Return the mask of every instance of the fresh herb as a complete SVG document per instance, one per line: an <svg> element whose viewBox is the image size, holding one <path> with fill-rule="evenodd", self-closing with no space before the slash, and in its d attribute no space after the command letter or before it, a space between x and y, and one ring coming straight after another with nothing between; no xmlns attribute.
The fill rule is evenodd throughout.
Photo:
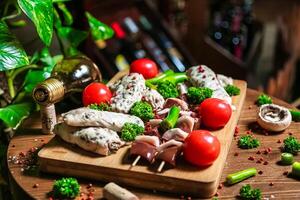
<svg viewBox="0 0 300 200"><path fill-rule="evenodd" d="M112 107L107 103L102 103L98 104L90 104L88 107L92 109L103 111L112 111Z"/></svg>
<svg viewBox="0 0 300 200"><path fill-rule="evenodd" d="M132 123L125 123L123 127L122 126L121 134L121 138L125 141L134 141L137 135L139 135L143 133L144 132L144 128L136 124Z"/></svg>
<svg viewBox="0 0 300 200"><path fill-rule="evenodd" d="M243 135L245 136L241 136L238 142L238 144L239 148L246 149L250 149L258 147L260 144L259 140L250 135Z"/></svg>
<svg viewBox="0 0 300 200"><path fill-rule="evenodd" d="M159 128L162 133L168 130L174 128L176 124L179 116L180 110L180 108L176 106L172 106L166 118L160 123L160 127Z"/></svg>
<svg viewBox="0 0 300 200"><path fill-rule="evenodd" d="M300 111L296 110L290 110L291 116L292 116L292 120L296 122L300 122Z"/></svg>
<svg viewBox="0 0 300 200"><path fill-rule="evenodd" d="M175 84L169 81L165 81L158 83L157 87L157 91L165 98L175 98L179 96L179 92Z"/></svg>
<svg viewBox="0 0 300 200"><path fill-rule="evenodd" d="M284 140L283 143L284 143L283 146L283 152L285 152L290 153L295 155L296 154L297 154L300 149L300 144L298 140L294 137L292 136L290 136Z"/></svg>
<svg viewBox="0 0 300 200"><path fill-rule="evenodd" d="M240 94L240 89L237 87L233 85L229 84L230 85L226 85L224 88L229 95L231 96L235 96Z"/></svg>
<svg viewBox="0 0 300 200"><path fill-rule="evenodd" d="M300 178L300 162L294 162L292 166L292 173L291 174L296 177Z"/></svg>
<svg viewBox="0 0 300 200"><path fill-rule="evenodd" d="M272 100L271 97L267 96L269 95L264 94L260 94L258 97L256 102L258 106L260 106L266 104L272 104Z"/></svg>
<svg viewBox="0 0 300 200"><path fill-rule="evenodd" d="M240 195L241 199L246 200L261 200L262 196L261 194L261 190L259 189L252 189L250 185L248 184L243 186L242 187L240 190Z"/></svg>
<svg viewBox="0 0 300 200"><path fill-rule="evenodd" d="M78 196L80 190L80 186L78 182L75 178L63 178L59 180L57 180L55 181L53 187L53 194L54 198L65 199L73 199L77 196Z"/></svg>
<svg viewBox="0 0 300 200"><path fill-rule="evenodd" d="M255 168L250 168L240 171L230 174L226 177L226 180L227 184L231 185L242 181L248 178L256 175L257 171Z"/></svg>
<svg viewBox="0 0 300 200"><path fill-rule="evenodd" d="M144 121L147 121L154 118L154 115L152 107L149 103L141 101L137 101L139 102L134 103L130 110L130 114L134 115L140 118Z"/></svg>
<svg viewBox="0 0 300 200"><path fill-rule="evenodd" d="M188 96L188 101L193 104L198 104L200 103L207 98L210 98L212 96L213 92L213 90L209 88L203 87L200 88L196 87L190 87L189 89L188 87L187 98Z"/></svg>

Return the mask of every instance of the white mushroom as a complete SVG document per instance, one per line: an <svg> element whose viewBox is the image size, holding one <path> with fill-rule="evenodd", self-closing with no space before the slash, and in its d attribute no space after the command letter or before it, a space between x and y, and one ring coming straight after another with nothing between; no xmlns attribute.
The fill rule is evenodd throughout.
<svg viewBox="0 0 300 200"><path fill-rule="evenodd" d="M291 114L287 108L278 105L272 104L266 104L261 106L258 113L257 120L258 124L263 128L270 131L274 131L277 132L285 130L290 124L292 120Z"/></svg>

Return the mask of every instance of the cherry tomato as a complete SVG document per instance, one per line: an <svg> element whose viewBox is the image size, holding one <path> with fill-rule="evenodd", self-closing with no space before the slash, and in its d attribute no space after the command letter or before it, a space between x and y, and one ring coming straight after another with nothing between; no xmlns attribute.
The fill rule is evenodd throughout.
<svg viewBox="0 0 300 200"><path fill-rule="evenodd" d="M149 79L155 77L158 73L158 68L155 62L149 59L145 58L140 58L142 59L138 59L132 62L130 66L130 72L133 73L133 72L142 74L145 79Z"/></svg>
<svg viewBox="0 0 300 200"><path fill-rule="evenodd" d="M112 97L112 94L110 90L105 84L99 83L90 83L84 90L83 92L82 99L84 106L87 106L91 104L96 104L105 103L109 102Z"/></svg>
<svg viewBox="0 0 300 200"><path fill-rule="evenodd" d="M220 99L214 98L208 98L201 103L199 109L199 113L201 117L201 121L203 124L205 126L212 129L218 129L224 127L230 119L232 112L231 106L226 102Z"/></svg>
<svg viewBox="0 0 300 200"><path fill-rule="evenodd" d="M217 158L219 156L220 150L220 143L217 137L213 135L208 131L204 130L195 130L190 133L185 140L183 147L183 153L185 160L186 160L192 164L199 166L208 166L212 164Z"/></svg>

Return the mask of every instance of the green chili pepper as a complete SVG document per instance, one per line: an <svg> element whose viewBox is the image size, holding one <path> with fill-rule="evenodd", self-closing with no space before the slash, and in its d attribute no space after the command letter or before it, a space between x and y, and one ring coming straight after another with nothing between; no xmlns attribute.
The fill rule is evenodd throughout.
<svg viewBox="0 0 300 200"><path fill-rule="evenodd" d="M230 185L240 182L248 178L256 175L257 171L255 168L249 168L238 172L232 173L234 174L229 174L226 178L227 183Z"/></svg>
<svg viewBox="0 0 300 200"><path fill-rule="evenodd" d="M290 110L290 112L292 116L292 120L296 122L300 122L300 111L294 110Z"/></svg>
<svg viewBox="0 0 300 200"><path fill-rule="evenodd" d="M289 165L293 164L293 154L289 153L282 153L281 156L281 163L285 165Z"/></svg>
<svg viewBox="0 0 300 200"><path fill-rule="evenodd" d="M297 176L295 177L300 177L300 162L294 162L292 166L292 175Z"/></svg>

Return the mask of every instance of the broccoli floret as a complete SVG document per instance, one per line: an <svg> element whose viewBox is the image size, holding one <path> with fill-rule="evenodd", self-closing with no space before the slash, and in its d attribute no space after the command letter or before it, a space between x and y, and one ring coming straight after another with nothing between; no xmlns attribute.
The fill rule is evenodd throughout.
<svg viewBox="0 0 300 200"><path fill-rule="evenodd" d="M168 130L173 128L176 124L179 116L180 110L180 108L176 106L172 106L166 118L160 123L160 127L159 128L160 132L162 132L162 133Z"/></svg>
<svg viewBox="0 0 300 200"><path fill-rule="evenodd" d="M59 180L57 180L55 181L53 187L53 194L54 198L65 199L72 199L78 196L80 190L80 186L78 182L75 178L63 178Z"/></svg>
<svg viewBox="0 0 300 200"><path fill-rule="evenodd" d="M212 96L213 92L213 90L209 88L203 87L199 88L195 87L190 87L189 89L188 87L187 98L188 96L188 101L193 104L198 104L200 103L207 98L210 98Z"/></svg>
<svg viewBox="0 0 300 200"><path fill-rule="evenodd" d="M179 96L179 92L175 84L169 81L165 81L158 83L157 87L157 91L165 98L175 98Z"/></svg>
<svg viewBox="0 0 300 200"><path fill-rule="evenodd" d="M272 100L269 96L265 94L260 94L262 95L259 95L256 102L258 106L260 106L266 104L272 104Z"/></svg>
<svg viewBox="0 0 300 200"><path fill-rule="evenodd" d="M229 84L230 85L226 85L224 88L229 95L231 96L235 96L240 94L240 89L237 87L233 85Z"/></svg>
<svg viewBox="0 0 300 200"><path fill-rule="evenodd" d="M112 111L112 108L109 104L105 103L101 103L99 104L91 104L90 103L89 108L102 111Z"/></svg>
<svg viewBox="0 0 300 200"><path fill-rule="evenodd" d="M134 138L138 135L139 135L144 132L144 128L136 124L132 123L125 123L123 127L122 126L121 134L121 138L125 141L132 141L136 139Z"/></svg>
<svg viewBox="0 0 300 200"><path fill-rule="evenodd" d="M290 136L284 140L283 149L283 151L289 153L293 154L297 154L300 149L300 144L298 140L294 137L292 136Z"/></svg>
<svg viewBox="0 0 300 200"><path fill-rule="evenodd" d="M240 195L241 199L246 200L261 200L261 190L259 189L252 189L250 185L248 184L243 186L242 187L240 190Z"/></svg>
<svg viewBox="0 0 300 200"><path fill-rule="evenodd" d="M260 144L260 142L256 139L251 136L252 135L243 135L245 136L241 136L238 142L238 144L239 148L246 149L250 149L258 147Z"/></svg>
<svg viewBox="0 0 300 200"><path fill-rule="evenodd" d="M148 121L149 119L153 119L154 117L153 109L151 105L149 103L141 101L134 103L130 110L130 114L134 115L140 118L144 121Z"/></svg>

